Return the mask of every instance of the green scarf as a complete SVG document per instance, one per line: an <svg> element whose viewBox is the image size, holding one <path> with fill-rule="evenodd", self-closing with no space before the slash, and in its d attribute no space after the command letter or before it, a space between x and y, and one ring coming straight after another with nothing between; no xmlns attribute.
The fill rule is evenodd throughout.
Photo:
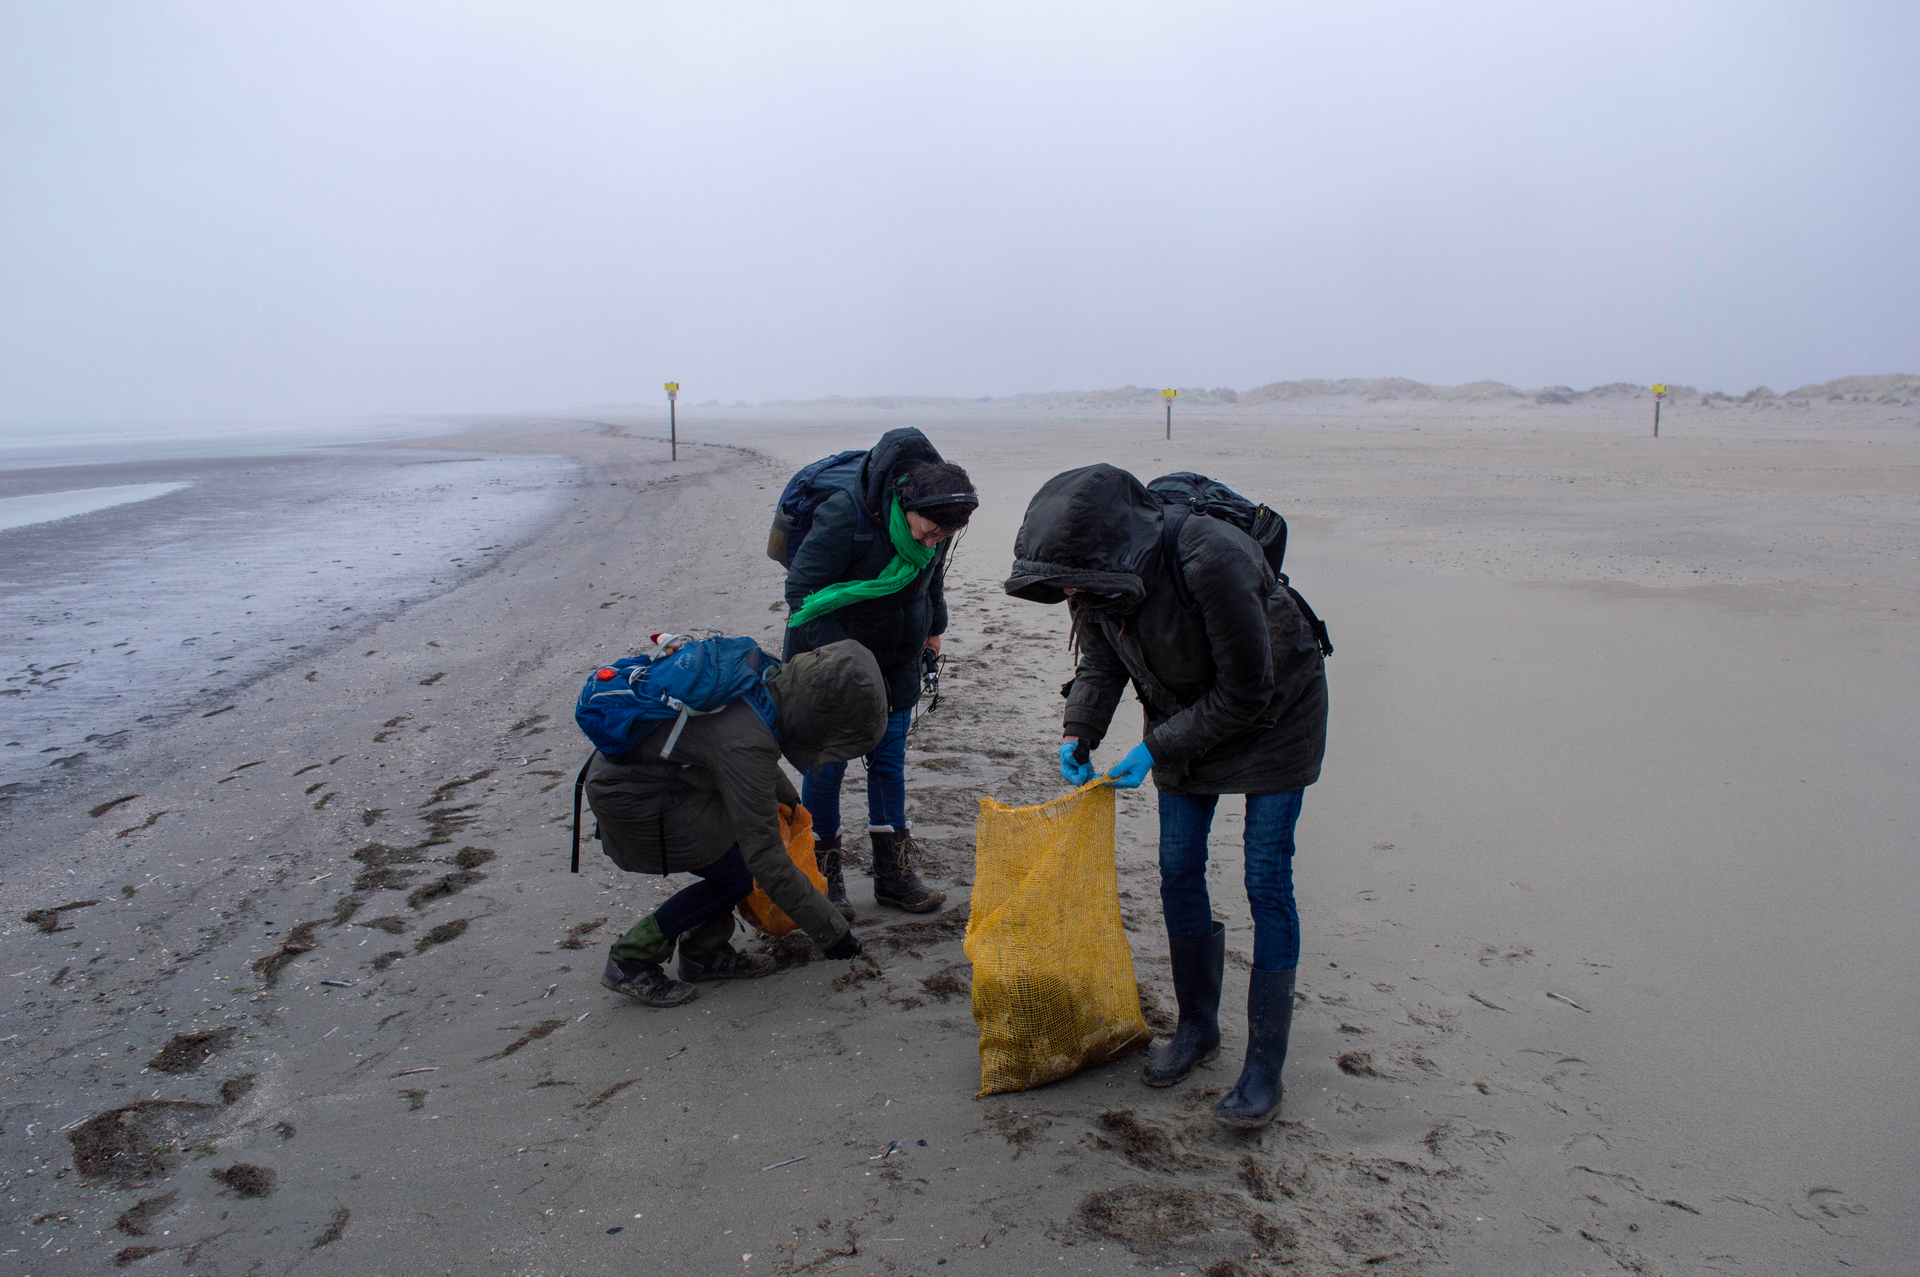
<svg viewBox="0 0 1920 1277"><path fill-rule="evenodd" d="M794 628L843 607L866 599L883 597L905 588L934 558L938 548L925 546L914 540L899 500L895 497L891 506L888 532L896 555L877 578L836 583L821 588L805 599L802 606L789 617L788 628Z"/></svg>

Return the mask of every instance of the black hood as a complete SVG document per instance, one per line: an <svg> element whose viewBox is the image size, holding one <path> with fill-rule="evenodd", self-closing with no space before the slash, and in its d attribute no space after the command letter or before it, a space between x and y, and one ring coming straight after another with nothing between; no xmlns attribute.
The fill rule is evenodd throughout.
<svg viewBox="0 0 1920 1277"><path fill-rule="evenodd" d="M1142 602L1160 569L1161 505L1132 474L1104 463L1064 472L1047 481L1031 500L1015 541L1015 563L1004 587L1008 595L1045 604L1064 601L1063 587L1103 595L1119 594L1118 606L1130 608Z"/></svg>
<svg viewBox="0 0 1920 1277"><path fill-rule="evenodd" d="M884 529L889 514L887 503L893 484L906 470L925 462L939 463L944 459L921 431L911 426L889 430L869 453L860 477L860 491L866 511Z"/></svg>

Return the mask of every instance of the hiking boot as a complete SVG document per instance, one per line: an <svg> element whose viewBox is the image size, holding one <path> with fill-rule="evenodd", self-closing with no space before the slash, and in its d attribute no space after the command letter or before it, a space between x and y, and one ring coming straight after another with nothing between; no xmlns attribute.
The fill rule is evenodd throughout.
<svg viewBox="0 0 1920 1277"><path fill-rule="evenodd" d="M682 980L690 982L759 978L773 974L779 968L776 959L769 955L742 953L728 946L717 951L703 954L693 954L682 948L679 958L679 973Z"/></svg>
<svg viewBox="0 0 1920 1277"><path fill-rule="evenodd" d="M1179 1011L1178 1027L1172 1038L1153 1052L1144 1070L1144 1081L1151 1087L1169 1087L1185 1079L1196 1065L1214 1059L1219 1049L1218 1009L1221 996L1224 961L1224 923L1214 921L1211 934L1203 938L1170 937L1169 946L1174 989Z"/></svg>
<svg viewBox="0 0 1920 1277"><path fill-rule="evenodd" d="M1287 1053L1294 1002L1295 970L1272 972L1255 969L1251 974L1248 998L1248 1048L1244 1068L1236 1087L1214 1108L1214 1120L1232 1129L1253 1130L1266 1126L1278 1112L1283 1094L1281 1075Z"/></svg>
<svg viewBox="0 0 1920 1277"><path fill-rule="evenodd" d="M602 986L624 995L645 1006L663 1008L680 1006L696 997L699 992L692 985L672 979L658 963L624 963L609 957L601 979Z"/></svg>
<svg viewBox="0 0 1920 1277"><path fill-rule="evenodd" d="M899 833L889 830L870 830L871 858L876 903L895 907L911 913L925 913L938 909L945 899L945 893L927 888L909 867L909 856L920 851L910 833Z"/></svg>
<svg viewBox="0 0 1920 1277"><path fill-rule="evenodd" d="M826 897L848 921L852 921L857 914L847 894L843 870L841 835L837 833L828 838L817 840L815 852L817 868L826 881Z"/></svg>

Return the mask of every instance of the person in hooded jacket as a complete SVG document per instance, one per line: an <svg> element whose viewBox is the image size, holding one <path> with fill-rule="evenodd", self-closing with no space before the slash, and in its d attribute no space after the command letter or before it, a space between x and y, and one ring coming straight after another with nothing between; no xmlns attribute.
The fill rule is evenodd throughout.
<svg viewBox="0 0 1920 1277"><path fill-rule="evenodd" d="M853 638L874 653L885 678L888 702L887 729L876 747L866 754L868 823L875 902L917 913L938 909L945 894L927 887L909 865L916 848L905 813L905 738L920 694L926 654L938 655L948 618L943 586L952 536L966 525L979 500L963 468L945 461L920 431L909 427L888 431L866 457L852 486L829 495L814 509L811 526L792 559L784 588L789 615L784 654L789 658L827 643ZM855 916L844 883L840 796L846 763L823 761L805 774L801 799L814 820L820 869L829 884L828 896L847 919Z"/></svg>
<svg viewBox="0 0 1920 1277"><path fill-rule="evenodd" d="M1225 925L1213 918L1206 880L1208 834L1220 794L1245 794L1245 885L1255 925L1246 1058L1237 1085L1215 1108L1216 1119L1232 1128L1258 1129L1278 1112L1301 936L1292 884L1294 833L1305 787L1318 780L1324 750L1328 700L1322 654L1312 629L1252 538L1225 520L1195 515L1178 523L1177 541L1167 535L1160 502L1131 473L1100 463L1056 475L1034 495L1017 536L1008 594L1031 601L1069 604L1078 654L1074 680L1067 687L1059 756L1062 778L1079 785L1096 778L1089 757L1104 737L1123 691L1130 681L1144 711L1144 737L1106 777L1118 787L1136 788L1151 772L1159 795L1161 893L1179 1015L1177 1032L1151 1055L1144 1072L1149 1086L1171 1086L1218 1053ZM1193 607L1182 605L1169 569L1176 555Z"/></svg>
<svg viewBox="0 0 1920 1277"><path fill-rule="evenodd" d="M677 893L612 944L601 983L649 1007L673 1007L696 997L695 982L768 976L776 969L775 958L732 949L733 911L758 882L770 898L830 958L852 958L862 951L846 920L793 864L782 837L779 808L801 801L778 763L783 756L800 771L870 753L887 730L886 685L874 656L858 643L841 640L788 661L766 684L778 711L778 737L744 698L717 712L687 718L668 760L659 756L676 721L663 721L639 744L611 758L596 752L587 769L585 792L598 823L603 850L623 871L649 873L691 873L701 880ZM680 980L662 969L678 944Z"/></svg>

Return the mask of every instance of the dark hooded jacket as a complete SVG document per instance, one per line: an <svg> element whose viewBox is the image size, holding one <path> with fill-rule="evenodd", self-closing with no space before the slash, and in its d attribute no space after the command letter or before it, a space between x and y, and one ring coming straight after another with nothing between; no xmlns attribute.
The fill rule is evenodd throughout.
<svg viewBox="0 0 1920 1277"><path fill-rule="evenodd" d="M889 431L869 453L859 474L858 491L864 518L856 511L853 493L841 491L828 497L815 509L812 525L789 567L784 594L791 614L814 592L830 584L878 578L895 556L887 528L894 483L913 465L943 460L921 431L906 426ZM785 654L788 658L828 643L851 638L872 651L886 677L890 712L911 709L920 698L921 654L928 636L943 634L948 620L943 588L950 542L941 542L931 563L901 590L884 597L859 601L786 631Z"/></svg>
<svg viewBox="0 0 1920 1277"><path fill-rule="evenodd" d="M872 655L855 643L841 641L787 662L768 685L779 712L779 739L743 699L718 712L689 718L668 760L658 758L673 723L663 722L639 745L615 757L596 754L589 765L586 788L604 850L623 870L652 873L686 872L708 865L737 843L758 886L820 947L829 947L848 931L844 918L793 864L781 837L778 806L797 806L800 799L778 763L783 754L802 773L818 762L844 761L871 752L886 730L884 681Z"/></svg>
<svg viewBox="0 0 1920 1277"><path fill-rule="evenodd" d="M1016 539L1014 571L1004 586L1012 596L1042 603L1060 603L1064 586L1078 591L1070 603L1079 651L1075 677L1068 690L1063 733L1097 746L1129 681L1144 709L1146 743L1155 760L1154 780L1162 792L1201 794L1282 792L1309 785L1318 779L1325 743L1327 692L1321 653L1305 619L1253 540L1231 524L1205 515L1186 518L1176 548L1195 610L1183 608L1163 560L1161 507L1134 475L1101 463L1054 476L1032 499Z"/></svg>

